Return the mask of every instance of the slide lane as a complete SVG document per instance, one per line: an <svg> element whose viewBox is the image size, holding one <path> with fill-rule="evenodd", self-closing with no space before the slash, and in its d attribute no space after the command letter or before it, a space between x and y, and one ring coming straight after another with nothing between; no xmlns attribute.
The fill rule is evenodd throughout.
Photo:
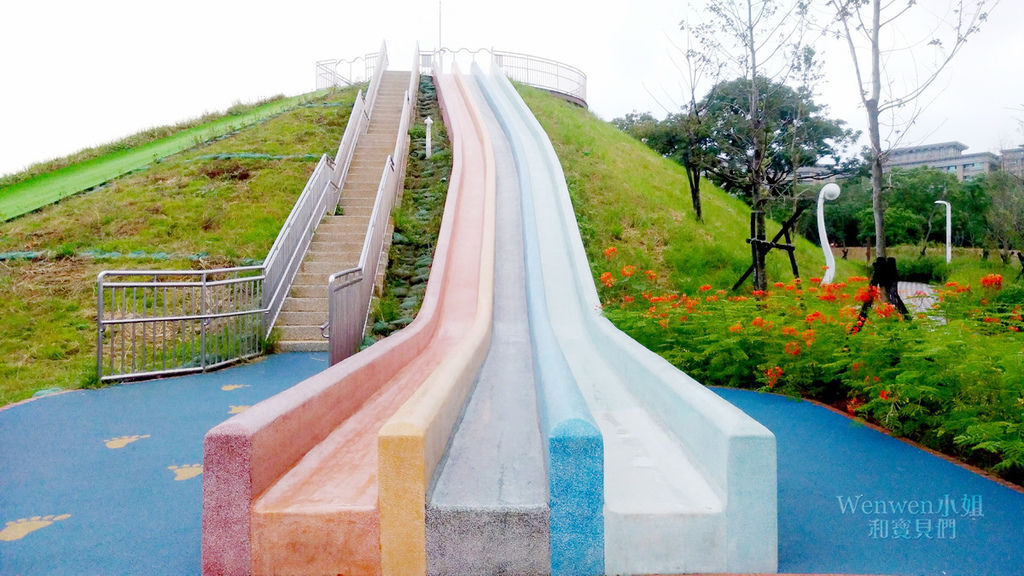
<svg viewBox="0 0 1024 576"><path fill-rule="evenodd" d="M546 477L538 418L526 298L518 181L509 145L488 106L480 106L492 144L496 163L497 203L493 329L490 348L445 457L439 465L427 497L426 522L427 573L433 575L462 574L546 574L550 571L549 534ZM475 87L471 90L477 103L485 103Z"/></svg>
<svg viewBox="0 0 1024 576"><path fill-rule="evenodd" d="M543 277L538 267L541 250L535 228L531 188L534 184L535 169L524 155L522 126L512 122L517 112L507 100L503 100L496 79L476 69L476 78L512 150L519 184L520 213L525 264L525 284L539 415L548 480L551 574L603 574L605 570L604 500L605 484L605 453L604 440L579 388L555 334Z"/></svg>
<svg viewBox="0 0 1024 576"><path fill-rule="evenodd" d="M467 190L480 197L483 206L473 219L460 218L458 235L463 236L467 227L475 232L449 247L460 261L471 250L477 250L479 263L476 278L462 277L446 290L445 297L459 305L475 308L475 314L441 324L438 337L452 343L444 361L384 425L378 434L381 526L381 558L383 573L399 575L425 574L426 570L425 502L428 485L447 448L453 431L491 343L494 296L496 175L493 149L482 115L465 79L455 66L452 75L435 76L441 94L460 93L468 122L460 136L467 161L482 167L484 172L467 181Z"/></svg>
<svg viewBox="0 0 1024 576"><path fill-rule="evenodd" d="M212 429L204 439L203 533L202 554L203 574L326 573L372 574L381 572L381 553L387 537L382 534L382 508L391 504L378 491L378 431L425 382L472 371L456 364L472 364L489 332L489 300L493 293L493 275L486 260L493 257L493 213L493 187L487 188L487 158L461 83L441 76L438 91L453 143L453 172L430 279L421 310L412 324L394 335Z"/></svg>
<svg viewBox="0 0 1024 576"><path fill-rule="evenodd" d="M556 335L585 398L603 434L605 453L605 569L610 573L716 571L775 571L777 564L775 437L760 425L614 328L599 312L600 307L559 163L543 130L507 81L502 78L489 91L494 99L503 100L515 114L499 114L513 143L521 178L529 174L524 190L524 226L529 234L532 220L541 257L527 260L527 275L542 276Z"/></svg>

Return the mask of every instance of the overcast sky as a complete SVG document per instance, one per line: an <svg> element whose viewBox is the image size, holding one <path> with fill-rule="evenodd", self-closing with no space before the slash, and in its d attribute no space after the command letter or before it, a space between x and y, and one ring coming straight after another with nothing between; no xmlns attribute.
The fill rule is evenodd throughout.
<svg viewBox="0 0 1024 576"><path fill-rule="evenodd" d="M607 121L632 110L651 111L660 116L683 101L680 73L673 64L674 44L685 43L677 22L701 14L689 5L700 0L634 0L614 4L587 0L521 0L500 4L475 0L441 0L441 30L437 0L244 2L219 0L162 2L95 0L91 2L56 0L45 2L0 2L0 173L13 172L29 164L107 142L151 126L167 124L280 93L294 95L315 89L315 60L352 57L375 50L386 39L393 69L409 69L416 40L425 51L437 47L439 33L444 47L489 47L544 56L577 66L587 74L590 109ZM1024 33L1024 1L1002 0L980 35L971 40L927 97L928 107L902 141L902 145L958 140L970 146L968 152L994 151L1024 143L1020 122L1024 117ZM853 86L849 55L843 44L824 43L817 47L828 75L818 88L818 101L829 105L832 116L844 119L855 129L864 129L864 114ZM925 5L944 5L946 0L926 0ZM920 46L910 54L927 59Z"/></svg>

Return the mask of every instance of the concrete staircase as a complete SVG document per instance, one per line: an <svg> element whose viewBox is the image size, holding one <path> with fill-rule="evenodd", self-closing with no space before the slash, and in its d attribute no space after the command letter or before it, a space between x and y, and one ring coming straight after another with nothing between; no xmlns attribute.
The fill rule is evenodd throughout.
<svg viewBox="0 0 1024 576"><path fill-rule="evenodd" d="M317 228L306 256L297 274L275 325L281 331L277 349L285 351L328 350L328 340L321 335L321 327L328 318L327 282L331 274L357 266L380 180L387 156L393 153L403 106L402 98L409 82L409 72L385 71L383 76L367 132L359 138L350 168L342 188L338 211L329 210Z"/></svg>

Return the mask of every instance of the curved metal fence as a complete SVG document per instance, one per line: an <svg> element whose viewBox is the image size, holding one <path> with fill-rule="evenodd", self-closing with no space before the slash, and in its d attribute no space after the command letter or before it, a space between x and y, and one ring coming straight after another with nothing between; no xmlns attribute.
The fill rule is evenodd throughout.
<svg viewBox="0 0 1024 576"><path fill-rule="evenodd" d="M525 54L484 48L476 49L452 49L444 48L439 51L421 54L421 70L436 68L443 70L449 60L467 58L478 64L488 64L496 66L511 80L549 91L583 107L587 107L587 78L585 73L578 68L552 59Z"/></svg>

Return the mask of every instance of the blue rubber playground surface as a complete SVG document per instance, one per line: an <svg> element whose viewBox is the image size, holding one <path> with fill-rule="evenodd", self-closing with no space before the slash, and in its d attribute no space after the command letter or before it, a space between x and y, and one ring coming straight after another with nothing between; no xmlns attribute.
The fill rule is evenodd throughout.
<svg viewBox="0 0 1024 576"><path fill-rule="evenodd" d="M0 411L0 573L4 575L197 575L200 567L203 437L208 429L236 413L328 367L326 353L274 354L260 361L212 373L135 383L94 390L69 392L32 401Z"/></svg>
<svg viewBox="0 0 1024 576"><path fill-rule="evenodd" d="M197 574L200 568L202 439L209 427L327 367L326 354L278 354L254 363L204 375L194 375L56 395L0 410L0 574ZM780 573L1024 575L1024 495L814 404L748 391L715 389L770 429L778 436Z"/></svg>

